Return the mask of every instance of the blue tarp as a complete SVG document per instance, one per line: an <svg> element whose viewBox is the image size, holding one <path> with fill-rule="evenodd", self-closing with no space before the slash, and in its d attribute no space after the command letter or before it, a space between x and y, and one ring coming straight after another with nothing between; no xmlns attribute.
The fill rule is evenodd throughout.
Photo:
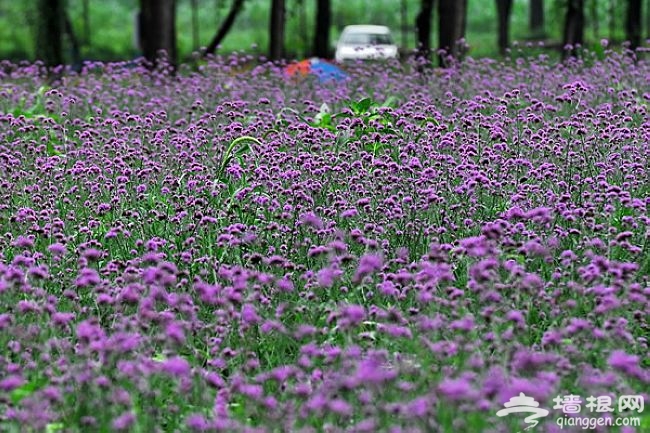
<svg viewBox="0 0 650 433"><path fill-rule="evenodd" d="M335 81L340 81L346 78L347 74L339 68L331 63L320 61L316 62L312 61L311 66L311 72L318 77L320 82Z"/></svg>

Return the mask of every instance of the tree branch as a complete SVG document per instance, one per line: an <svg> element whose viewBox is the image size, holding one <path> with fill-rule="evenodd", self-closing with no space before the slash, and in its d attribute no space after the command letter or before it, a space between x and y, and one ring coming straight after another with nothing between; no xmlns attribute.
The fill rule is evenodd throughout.
<svg viewBox="0 0 650 433"><path fill-rule="evenodd" d="M204 52L204 56L215 53L217 47L221 42L227 34L234 23L237 16L242 9L245 0L233 0L232 5L226 18L208 46Z"/></svg>

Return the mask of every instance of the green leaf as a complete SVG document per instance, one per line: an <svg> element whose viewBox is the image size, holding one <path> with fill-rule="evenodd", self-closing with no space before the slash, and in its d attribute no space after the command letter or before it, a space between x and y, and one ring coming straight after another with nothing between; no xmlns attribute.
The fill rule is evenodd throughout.
<svg viewBox="0 0 650 433"><path fill-rule="evenodd" d="M63 423L50 423L46 425L46 433L52 433L63 430L65 426L64 425Z"/></svg>
<svg viewBox="0 0 650 433"><path fill-rule="evenodd" d="M427 117L425 120L425 122L431 122L437 126L439 126L439 123L435 118L431 117Z"/></svg>
<svg viewBox="0 0 650 433"><path fill-rule="evenodd" d="M43 85L39 87L39 89L37 90L37 94L40 98L41 97L48 91L51 90L51 87Z"/></svg>
<svg viewBox="0 0 650 433"><path fill-rule="evenodd" d="M52 141L48 140L46 145L46 149L48 156L60 156L63 154L55 149L53 144Z"/></svg>
<svg viewBox="0 0 650 433"><path fill-rule="evenodd" d="M387 98L387 99L382 105L382 107L387 107L394 108L397 106L398 98L394 96L391 96Z"/></svg>
<svg viewBox="0 0 650 433"><path fill-rule="evenodd" d="M340 112L333 115L333 118L337 119L338 118L349 118L354 117L354 115L348 112Z"/></svg>
<svg viewBox="0 0 650 433"><path fill-rule="evenodd" d="M250 136L242 136L233 140L227 149L223 157L219 168L217 173L217 177L221 178L227 166L233 158L240 157L252 150L250 143L252 142L261 146L262 144L259 140L254 137ZM238 147L241 143L242 145Z"/></svg>
<svg viewBox="0 0 650 433"><path fill-rule="evenodd" d="M10 398L13 404L16 405L25 398L26 398L33 394L45 384L45 380L39 380L35 381L30 381L15 389L10 393Z"/></svg>
<svg viewBox="0 0 650 433"><path fill-rule="evenodd" d="M373 101L369 98L364 98L360 100L361 101L351 103L351 107L353 111L356 115L361 114L368 112L373 103Z"/></svg>
<svg viewBox="0 0 650 433"><path fill-rule="evenodd" d="M329 113L321 112L315 116L314 122L311 122L310 125L314 127L318 127L325 128L331 131L333 131L336 129L332 122L333 116Z"/></svg>
<svg viewBox="0 0 650 433"><path fill-rule="evenodd" d="M325 126L331 126L332 124L332 118L331 114L327 113L323 113L321 119L320 118L320 123Z"/></svg>
<svg viewBox="0 0 650 433"><path fill-rule="evenodd" d="M506 255L506 259L510 259L515 261L519 264L521 265L525 264L525 257L523 256L524 255L511 253Z"/></svg>

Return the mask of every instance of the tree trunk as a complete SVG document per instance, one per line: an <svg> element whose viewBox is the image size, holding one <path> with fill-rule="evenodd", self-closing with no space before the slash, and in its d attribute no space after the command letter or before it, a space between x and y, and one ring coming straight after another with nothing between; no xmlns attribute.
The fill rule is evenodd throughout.
<svg viewBox="0 0 650 433"><path fill-rule="evenodd" d="M504 55L509 45L509 33L510 19L512 8L512 0L496 0L498 23L498 47L501 54Z"/></svg>
<svg viewBox="0 0 650 433"><path fill-rule="evenodd" d="M282 59L284 55L285 6L285 0L272 0L271 4L269 33L269 59L272 61L276 61Z"/></svg>
<svg viewBox="0 0 650 433"><path fill-rule="evenodd" d="M329 58L330 47L329 44L329 32L331 25L331 4L330 0L317 0L316 5L316 21L314 39L314 47L313 52L314 56L324 58Z"/></svg>
<svg viewBox="0 0 650 433"><path fill-rule="evenodd" d="M596 0L591 0L589 5L589 9L590 21L592 28L593 39L598 40L600 33L600 27L598 9L598 5Z"/></svg>
<svg viewBox="0 0 650 433"><path fill-rule="evenodd" d="M64 29L71 47L72 53L72 58L73 66L76 71L80 70L82 65L80 44L73 27L67 11L63 12L64 25Z"/></svg>
<svg viewBox="0 0 650 433"><path fill-rule="evenodd" d="M626 40L630 42L630 49L634 50L640 46L641 42L641 26L642 4L641 0L628 0L627 4L625 29L626 33Z"/></svg>
<svg viewBox="0 0 650 433"><path fill-rule="evenodd" d="M563 44L563 60L568 56L577 56L578 52L576 45L583 45L584 29L584 0L569 0L567 10L564 29ZM568 44L572 48L568 50L565 48Z"/></svg>
<svg viewBox="0 0 650 433"><path fill-rule="evenodd" d="M83 31L83 43L86 47L90 47L90 21L89 4L89 0L83 0L82 5L82 9Z"/></svg>
<svg viewBox="0 0 650 433"><path fill-rule="evenodd" d="M544 21L544 5L543 0L530 0L529 19L529 25L531 34L536 38L541 38L542 40L545 36Z"/></svg>
<svg viewBox="0 0 650 433"><path fill-rule="evenodd" d="M231 8L225 20L219 29L206 49L204 55L210 54L214 54L218 46L230 30L235 21L236 18L243 8L244 0L234 0L232 4Z"/></svg>
<svg viewBox="0 0 650 433"><path fill-rule="evenodd" d="M38 0L38 22L36 52L38 59L42 60L46 66L52 67L64 64L63 49L64 13L63 0Z"/></svg>
<svg viewBox="0 0 650 433"><path fill-rule="evenodd" d="M199 28L198 5L198 0L191 0L191 11L192 33L193 49L198 49L200 42Z"/></svg>
<svg viewBox="0 0 650 433"><path fill-rule="evenodd" d="M647 0L645 6L645 22L646 30L645 28L646 34L646 38L650 40L650 0Z"/></svg>
<svg viewBox="0 0 650 433"><path fill-rule="evenodd" d="M167 60L172 67L176 65L176 45L175 14L175 0L140 0L140 42L144 57L149 61L151 65L156 65L160 60L159 56L163 51L167 57Z"/></svg>
<svg viewBox="0 0 650 433"><path fill-rule="evenodd" d="M616 22L615 17L616 5L615 0L609 0L608 7L608 14L609 20L608 19L609 28L609 40L613 42L614 40L614 36L616 28Z"/></svg>
<svg viewBox="0 0 650 433"><path fill-rule="evenodd" d="M430 58L431 44L432 16L435 0L421 0L420 10L416 18L417 46L417 53L418 57L429 59Z"/></svg>
<svg viewBox="0 0 650 433"><path fill-rule="evenodd" d="M645 10L646 32L646 38L650 39L650 0L649 0L647 1L646 2Z"/></svg>
<svg viewBox="0 0 650 433"><path fill-rule="evenodd" d="M298 0L299 12L299 33L301 40L305 41L309 41L308 21L305 0ZM313 47L308 47L303 44L301 55L304 57L308 56L311 51L313 51Z"/></svg>
<svg viewBox="0 0 650 433"><path fill-rule="evenodd" d="M439 56L440 66L446 66L446 57L451 56L458 59L462 53L462 47L459 41L464 38L465 34L467 4L467 0L439 0L438 4L439 8L439 48L446 53Z"/></svg>
<svg viewBox="0 0 650 433"><path fill-rule="evenodd" d="M407 0L400 0L400 22L401 38L401 42L400 47L401 45L402 52L406 52L408 44L408 4Z"/></svg>

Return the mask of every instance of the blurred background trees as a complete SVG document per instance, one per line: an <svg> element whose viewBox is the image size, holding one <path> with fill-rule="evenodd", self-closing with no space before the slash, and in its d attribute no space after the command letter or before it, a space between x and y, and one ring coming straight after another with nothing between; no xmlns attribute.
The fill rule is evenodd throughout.
<svg viewBox="0 0 650 433"><path fill-rule="evenodd" d="M217 48L233 26L235 20L243 8L245 0L233 0L232 5L227 16L215 35L205 50L205 54L215 54ZM193 44L194 49L198 49L201 46L197 43Z"/></svg>
<svg viewBox="0 0 650 433"><path fill-rule="evenodd" d="M464 48L463 45L465 37L467 16L467 0L438 0L439 7L438 12L439 21L438 26L438 41L439 49L445 52L445 54L440 53L440 64L445 64L445 56L459 57L462 53Z"/></svg>
<svg viewBox="0 0 650 433"><path fill-rule="evenodd" d="M280 60L284 55L285 37L284 39L285 29L285 0L271 0L269 35L269 60Z"/></svg>
<svg viewBox="0 0 650 433"><path fill-rule="evenodd" d="M568 0L568 2L563 35L563 57L570 55L576 55L578 52L575 45L582 45L584 42L584 0ZM569 45L573 48L568 48Z"/></svg>
<svg viewBox="0 0 650 433"><path fill-rule="evenodd" d="M139 46L143 55L151 64L155 64L161 51L166 53L169 61L172 65L176 64L177 57L176 38L176 25L175 21L176 13L176 4L175 0L140 0L138 31L138 36Z"/></svg>
<svg viewBox="0 0 650 433"><path fill-rule="evenodd" d="M330 48L331 48L330 41L331 13L331 0L316 0L316 9L315 24L313 48L312 54L317 57L326 58L331 57Z"/></svg>
<svg viewBox="0 0 650 433"><path fill-rule="evenodd" d="M509 46L510 28L510 17L512 10L512 0L496 0L496 4L498 21L498 38L497 42L500 54L504 54ZM533 1L531 1L531 10L532 6ZM532 25L531 27L531 34L532 32ZM542 12L543 10L543 4L542 6Z"/></svg>
<svg viewBox="0 0 650 433"><path fill-rule="evenodd" d="M626 39L631 43L631 48L634 49L641 45L641 40L642 4L641 0L628 0L628 4L627 9L625 25L626 31Z"/></svg>
<svg viewBox="0 0 650 433"><path fill-rule="evenodd" d="M361 23L387 25L392 29L397 42L407 54L417 50L417 54L429 58L434 50L442 49L454 56L462 56L466 46L457 42L463 38L467 41L470 54L477 57L506 54L513 40L521 42L542 41L560 55L563 46L581 44L593 49L598 47L602 38L610 39L612 45L628 40L632 48L642 46L650 33L650 0L499 0L491 1L463 0L376 0L371 3L364 0L38 0L32 2L0 1L0 58L19 60L40 58L49 65L79 63L81 59L122 60L143 56L154 63L160 50L164 50L172 62L187 60L193 52L203 48L204 53L248 52L274 59L314 56L330 58L338 34L345 25ZM579 50L569 50L564 55L575 55Z"/></svg>
<svg viewBox="0 0 650 433"><path fill-rule="evenodd" d="M49 66L55 66L64 63L63 48L64 18L64 0L38 0L37 3L38 10L35 36L36 42L35 54L37 58L41 59Z"/></svg>
<svg viewBox="0 0 650 433"><path fill-rule="evenodd" d="M542 39L546 38L545 26L545 19L544 0L530 0L529 7L529 24L530 34L533 38Z"/></svg>
<svg viewBox="0 0 650 433"><path fill-rule="evenodd" d="M430 58L431 44L431 35L432 17L434 5L434 0L421 0L420 9L416 19L415 28L416 26L416 38L418 53L419 56L426 58Z"/></svg>

